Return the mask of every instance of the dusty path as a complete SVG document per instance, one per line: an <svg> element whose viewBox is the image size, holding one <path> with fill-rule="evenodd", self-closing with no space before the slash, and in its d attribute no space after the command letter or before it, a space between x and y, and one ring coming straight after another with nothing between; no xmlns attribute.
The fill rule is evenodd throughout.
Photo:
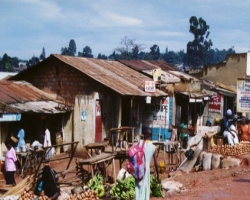
<svg viewBox="0 0 250 200"><path fill-rule="evenodd" d="M195 172L191 172L187 174L183 173L180 175L176 175L172 180L182 183L184 188L187 189L183 192L179 193L172 193L172 194L165 192L165 196L164 199L179 200L179 199L184 200L218 200L246 200L250 199L250 165L249 167L250 154L246 154L248 155L241 156L242 162L240 166L227 169L218 169L206 171ZM55 170L60 171L64 170L67 165L68 161L66 160L62 160L51 163L51 165ZM163 174L159 174L162 180L167 179L168 173ZM71 173L67 173L66 177L76 177L75 172ZM116 171L118 174L119 168L119 164L116 160ZM75 166L75 158L71 162L71 167ZM162 160L162 154L159 154L158 160ZM163 199L151 197L152 200ZM18 176L17 178L17 183L21 180ZM123 167L126 168L126 163L123 163ZM108 167L108 174L111 170Z"/></svg>

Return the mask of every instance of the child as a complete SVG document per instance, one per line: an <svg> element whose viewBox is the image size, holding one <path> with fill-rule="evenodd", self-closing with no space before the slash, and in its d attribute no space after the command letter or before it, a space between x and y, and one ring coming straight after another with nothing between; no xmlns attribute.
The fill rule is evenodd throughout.
<svg viewBox="0 0 250 200"><path fill-rule="evenodd" d="M14 187L16 184L14 176L17 168L16 165L17 160L16 153L14 149L11 144L11 141L6 139L5 144L7 148L7 151L5 157L5 162L6 176L5 174L6 183L7 185L12 184Z"/></svg>

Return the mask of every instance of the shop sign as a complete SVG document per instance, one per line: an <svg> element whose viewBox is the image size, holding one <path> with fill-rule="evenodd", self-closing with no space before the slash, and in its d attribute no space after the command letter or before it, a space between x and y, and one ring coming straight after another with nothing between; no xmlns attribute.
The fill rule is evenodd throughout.
<svg viewBox="0 0 250 200"><path fill-rule="evenodd" d="M218 94L213 96L212 97L209 102L209 112L220 113L221 113L221 96L222 95Z"/></svg>
<svg viewBox="0 0 250 200"><path fill-rule="evenodd" d="M2 114L0 117L0 121L2 122L13 121L20 121L21 119L21 114Z"/></svg>
<svg viewBox="0 0 250 200"><path fill-rule="evenodd" d="M155 82L153 81L145 81L145 92L155 92Z"/></svg>
<svg viewBox="0 0 250 200"><path fill-rule="evenodd" d="M238 79L237 82L237 112L248 113L250 112L250 79Z"/></svg>

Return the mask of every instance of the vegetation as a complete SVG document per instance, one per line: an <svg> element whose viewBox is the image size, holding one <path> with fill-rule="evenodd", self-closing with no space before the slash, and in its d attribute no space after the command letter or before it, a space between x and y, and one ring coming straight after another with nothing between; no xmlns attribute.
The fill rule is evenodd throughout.
<svg viewBox="0 0 250 200"><path fill-rule="evenodd" d="M201 18L198 19L194 16L192 16L189 21L190 23L190 27L189 32L193 34L194 36L194 40L190 42L188 42L187 47L187 56L188 66L191 66L195 68L206 65L207 63L207 54L211 47L213 45L211 40L209 39L208 39L210 32L208 31L209 27L206 22L206 21Z"/></svg>
<svg viewBox="0 0 250 200"><path fill-rule="evenodd" d="M213 44L211 39L208 38L210 33L209 30L209 26L204 19L192 16L189 21L190 25L189 32L194 35L194 40L187 43L187 48L186 53L183 49L177 52L167 50L169 49L166 46L165 52L161 53L158 44L153 44L150 48L150 52L144 52L145 46L137 43L135 39L131 39L125 36L125 37L121 39L120 46L114 49L114 50L109 56L99 53L97 57L98 59L111 60L123 59L132 60L163 60L172 65L195 68L200 68L206 65L214 64L218 63L223 62L228 54L235 54L234 46L228 49L224 49L220 50L216 48L214 49L211 48ZM23 69L31 67L42 61L46 58L45 48L43 47L42 51L39 57L36 57L34 54L30 59L25 61L21 60L16 57L11 57L6 54L4 54L2 58L0 56L0 71L9 72L15 72L22 71ZM68 47L61 47L61 55L76 56L77 49L75 39L70 39ZM82 57L93 58L92 50L90 46L85 46L82 51L83 52L78 52L77 56ZM26 63L26 67L20 67L20 62Z"/></svg>

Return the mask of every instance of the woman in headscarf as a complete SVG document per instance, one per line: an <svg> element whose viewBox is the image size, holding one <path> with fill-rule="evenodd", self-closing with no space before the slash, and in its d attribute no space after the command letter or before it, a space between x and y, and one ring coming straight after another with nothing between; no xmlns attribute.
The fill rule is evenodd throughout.
<svg viewBox="0 0 250 200"><path fill-rule="evenodd" d="M56 173L49 165L45 165L43 169L42 168L41 177L38 179L37 184L37 191L38 195L41 195L43 190L44 194L44 195L48 196L51 200L57 199L60 194L60 189L57 185L58 177L57 179Z"/></svg>

